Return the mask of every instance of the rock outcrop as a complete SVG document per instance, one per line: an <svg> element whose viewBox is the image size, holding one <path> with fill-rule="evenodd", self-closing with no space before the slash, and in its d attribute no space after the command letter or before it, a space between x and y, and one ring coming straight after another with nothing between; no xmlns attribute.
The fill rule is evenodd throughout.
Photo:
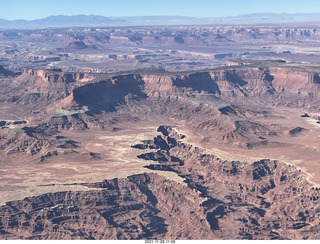
<svg viewBox="0 0 320 244"><path fill-rule="evenodd" d="M190 188L198 192L206 200L202 202L201 206L206 214L206 218L214 235L222 239L318 239L320 235L319 209L320 205L320 189L314 186L308 182L305 174L293 166L276 161L266 159L250 163L238 161L226 161L218 158L202 149L180 141L185 136L178 133L171 126L162 126L158 129L163 135L144 142L145 148L157 148L148 152L137 156L151 162L147 168L154 170L171 171L183 178Z"/></svg>
<svg viewBox="0 0 320 244"><path fill-rule="evenodd" d="M306 174L297 168L278 160L262 159L250 161L238 160L220 159L212 149L217 145L226 151L230 149L245 152L271 148L281 144L310 153L317 152L316 144L303 146L304 135L316 129L307 123L316 118L319 107L319 71L315 68L292 67L277 62L273 65L255 67L251 64L185 73L143 72L124 73L119 75L70 73L55 70L25 69L21 75L0 83L5 118L0 121L0 154L16 167L26 164L31 166L44 165L58 175L60 166L48 167L56 159L76 167L78 158L83 157L81 163L96 163L100 167L109 166L108 155L104 150L112 153L118 143L109 143L113 136L124 136L119 131L124 128L132 132L139 128L143 133L147 126L158 127L158 135L131 146L121 142L128 159L141 164L139 171L148 173L100 182L74 183L67 186L79 185L93 189L88 191L72 191L50 193L9 202L0 208L0 239L320 239L320 195L319 188L309 182ZM283 123L285 113L296 112L296 118L288 124ZM88 174L71 171L80 179ZM106 138L99 134L110 132ZM103 147L106 140L109 144L107 148ZM299 117L306 112L309 117ZM168 173L167 177L161 176L163 172ZM87 135L85 143L80 140ZM15 115L15 108L21 109Z"/></svg>
<svg viewBox="0 0 320 244"><path fill-rule="evenodd" d="M62 70L57 70L53 69L49 70L41 69L34 69L26 68L22 70L22 75L32 76L36 78L40 78L47 82L51 84L54 83L60 83L58 82L65 83L81 82L85 82L95 79L92 75L84 73L70 73L62 72Z"/></svg>
<svg viewBox="0 0 320 244"><path fill-rule="evenodd" d="M8 202L5 206L0 206L0 239L62 239L66 240L73 239L121 239L125 240L132 239L210 239L214 238L200 204L202 199L196 192L187 187L181 185L156 174L144 174L140 175L134 175L124 179L117 179L89 184L96 190L81 192L60 192L42 195L37 197L32 197L19 201Z"/></svg>

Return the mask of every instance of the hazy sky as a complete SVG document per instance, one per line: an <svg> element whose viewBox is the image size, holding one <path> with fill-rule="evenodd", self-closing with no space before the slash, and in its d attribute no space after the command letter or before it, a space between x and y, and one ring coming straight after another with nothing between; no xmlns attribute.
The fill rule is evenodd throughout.
<svg viewBox="0 0 320 244"><path fill-rule="evenodd" d="M199 17L214 17L231 16L252 13L307 13L320 12L320 0L0 0L0 18L7 19L26 19L28 20L42 18L52 15L60 15L91 14L107 16L139 16L162 15L173 15Z"/></svg>

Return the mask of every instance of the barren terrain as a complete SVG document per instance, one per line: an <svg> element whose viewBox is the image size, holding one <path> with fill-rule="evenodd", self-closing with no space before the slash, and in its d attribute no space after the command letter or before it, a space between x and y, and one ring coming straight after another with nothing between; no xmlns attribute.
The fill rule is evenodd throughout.
<svg viewBox="0 0 320 244"><path fill-rule="evenodd" d="M288 27L199 27L178 27L119 28L57 29L26 31L2 31L0 78L0 193L0 239L320 239L319 215L320 203L319 194L320 174L318 162L320 151L320 69L316 62L318 55L319 32L317 28L305 27L294 28Z"/></svg>
<svg viewBox="0 0 320 244"><path fill-rule="evenodd" d="M275 25L264 25L178 26L110 27L92 28L70 28L27 30L0 30L0 59L1 63L11 70L18 71L25 67L46 68L60 68L65 71L78 72L121 72L125 70L158 68L173 71L186 71L217 67L225 64L225 60L237 58L261 60L272 59L282 59L293 62L306 62L318 65L320 30L317 24Z"/></svg>

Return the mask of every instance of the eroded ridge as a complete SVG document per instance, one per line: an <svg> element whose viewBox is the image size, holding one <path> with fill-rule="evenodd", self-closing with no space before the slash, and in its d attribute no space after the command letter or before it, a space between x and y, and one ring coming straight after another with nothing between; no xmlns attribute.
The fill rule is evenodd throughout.
<svg viewBox="0 0 320 244"><path fill-rule="evenodd" d="M156 174L139 174L120 179L107 180L102 182L93 183L89 186L102 189L83 192L72 191L52 193L34 197L25 198L24 200L8 202L5 206L0 207L0 239L210 239L214 238L200 205L201 198L198 193L189 188Z"/></svg>
<svg viewBox="0 0 320 244"><path fill-rule="evenodd" d="M319 239L320 235L319 217L320 201L320 189L307 181L305 174L295 167L276 161L265 159L254 162L229 161L223 160L209 153L205 150L183 142L184 135L177 133L175 129L169 126L160 126L158 130L162 135L133 147L151 150L138 156L153 163L145 167L155 170L171 171L183 178L190 188L195 190L206 199L201 205L211 229L217 238L228 239Z"/></svg>
<svg viewBox="0 0 320 244"><path fill-rule="evenodd" d="M261 63L257 66L253 64L224 67L212 70L182 73L152 72L120 74L92 74L63 72L59 70L25 69L19 76L3 69L1 81L0 122L1 204L8 203L0 208L1 238L22 239L134 239L151 238L184 239L319 239L319 189L307 180L319 181L318 163L319 155L319 97L319 71L318 67L296 66L279 62ZM154 171L156 175L136 175ZM161 227L154 227L155 220ZM300 172L298 167L309 173Z"/></svg>

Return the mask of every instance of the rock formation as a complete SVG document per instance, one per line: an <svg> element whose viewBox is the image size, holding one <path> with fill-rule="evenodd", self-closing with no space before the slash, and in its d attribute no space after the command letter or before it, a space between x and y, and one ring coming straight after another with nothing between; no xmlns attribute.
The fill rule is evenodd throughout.
<svg viewBox="0 0 320 244"><path fill-rule="evenodd" d="M171 73L161 70L129 72L118 74L73 73L60 70L36 69L24 69L21 75L1 78L0 87L2 116L0 122L0 162L5 176L2 185L6 204L0 207L0 239L316 239L320 239L318 171L314 170L319 155L318 142L313 135L320 130L317 126L319 102L319 70L315 67L309 67L278 62L254 63L248 60L246 64L229 66L210 70ZM69 190L46 191L46 187L64 187ZM94 181L97 175L104 178Z"/></svg>

